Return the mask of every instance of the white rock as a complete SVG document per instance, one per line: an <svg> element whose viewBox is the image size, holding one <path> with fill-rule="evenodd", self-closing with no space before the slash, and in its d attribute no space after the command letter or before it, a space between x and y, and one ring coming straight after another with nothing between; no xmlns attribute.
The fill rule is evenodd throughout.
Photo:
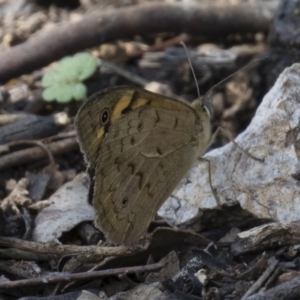
<svg viewBox="0 0 300 300"><path fill-rule="evenodd" d="M234 140L247 151L256 157L265 159L263 163L254 160L245 154L231 143L208 153L203 157L211 161L212 183L220 199L221 206L233 206L239 204L245 211L259 218L269 219L277 222L286 223L300 219L300 182L292 177L300 173L300 166L297 154L297 141L300 131L300 64L294 64L282 73L273 87L264 98L248 128ZM190 172L187 177L173 193L159 211L159 215L169 222L173 226L185 227L192 223L200 225L204 215L217 209L221 209L212 194L208 181L207 163L198 163ZM237 214L236 218L243 218L242 214ZM300 148L300 140L298 146ZM298 154L300 158L300 150Z"/></svg>

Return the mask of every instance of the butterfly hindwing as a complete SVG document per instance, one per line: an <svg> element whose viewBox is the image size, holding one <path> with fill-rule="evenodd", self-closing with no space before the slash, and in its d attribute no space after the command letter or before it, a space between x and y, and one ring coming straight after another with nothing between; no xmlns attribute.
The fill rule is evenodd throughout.
<svg viewBox="0 0 300 300"><path fill-rule="evenodd" d="M137 88L122 87L110 89L97 94L85 103L80 111L76 121L79 140L89 166L94 166L93 191L93 203L97 217L97 224L106 235L108 239L116 243L130 243L144 233L157 211L195 161L197 157L197 139L195 131L196 126L201 126L198 116L190 106L184 103ZM101 122L101 112L106 110L109 112L109 120L104 126Z"/></svg>

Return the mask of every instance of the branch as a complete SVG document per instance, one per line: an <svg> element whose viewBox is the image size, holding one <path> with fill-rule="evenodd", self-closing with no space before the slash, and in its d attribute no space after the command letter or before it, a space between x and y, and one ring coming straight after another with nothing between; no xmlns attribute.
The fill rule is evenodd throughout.
<svg viewBox="0 0 300 300"><path fill-rule="evenodd" d="M289 281L276 286L273 288L253 295L247 298L247 300L266 300L270 299L274 300L293 299L299 299L300 297L300 278L299 276Z"/></svg>
<svg viewBox="0 0 300 300"><path fill-rule="evenodd" d="M120 274L129 274L139 272L153 272L158 271L163 268L166 264L166 262L161 262L159 263L142 266L129 267L112 269L98 271L86 272L70 274L65 274L67 273L56 275L52 275L48 277L43 277L27 279L12 281L8 281L0 283L0 289L18 288L28 286L56 283L59 282L68 282L72 280L83 280L99 278L112 276L116 276Z"/></svg>
<svg viewBox="0 0 300 300"><path fill-rule="evenodd" d="M30 163L36 161L46 158L48 156L48 152L50 152L54 155L58 155L70 152L78 149L79 147L78 143L75 137L73 138L68 138L58 141L47 144L45 146L48 151L47 152L39 146L40 147L33 147L21 150L16 151L5 155L0 156L0 170L6 169L17 166Z"/></svg>
<svg viewBox="0 0 300 300"><path fill-rule="evenodd" d="M141 251L144 251L143 247L130 247L124 246L112 247L88 246L64 245L49 243L40 243L13 238L4 237L0 237L0 248L8 248L6 249L0 249L0 257L4 258L8 258L30 260L57 260L66 255L78 256L82 257L87 256L95 258L95 260L113 256L129 256Z"/></svg>
<svg viewBox="0 0 300 300"><path fill-rule="evenodd" d="M81 21L59 26L50 32L44 32L24 43L16 46L0 54L0 83L4 83L13 78L40 68L67 55L101 44L125 38L131 38L135 35L141 35L165 32L178 33L184 32L197 35L216 36L225 36L229 34L255 33L268 31L277 1L270 4L242 5L214 5L156 3L142 4L129 7L94 13L85 17Z"/></svg>

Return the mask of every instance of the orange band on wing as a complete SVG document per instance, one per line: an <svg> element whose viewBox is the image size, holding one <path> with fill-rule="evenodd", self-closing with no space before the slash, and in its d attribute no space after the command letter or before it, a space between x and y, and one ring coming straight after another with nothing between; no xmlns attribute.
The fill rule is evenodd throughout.
<svg viewBox="0 0 300 300"><path fill-rule="evenodd" d="M97 140L99 144L102 140L104 136L104 127L102 127L98 130L97 135Z"/></svg>
<svg viewBox="0 0 300 300"><path fill-rule="evenodd" d="M138 98L138 100L132 105L132 109L135 109L144 105L148 103L150 101L144 98Z"/></svg>
<svg viewBox="0 0 300 300"><path fill-rule="evenodd" d="M120 98L120 99L114 108L113 112L112 113L111 120L112 122L116 120L120 117L123 110L128 107L132 99L133 93L134 95L134 90L130 90L130 91Z"/></svg>

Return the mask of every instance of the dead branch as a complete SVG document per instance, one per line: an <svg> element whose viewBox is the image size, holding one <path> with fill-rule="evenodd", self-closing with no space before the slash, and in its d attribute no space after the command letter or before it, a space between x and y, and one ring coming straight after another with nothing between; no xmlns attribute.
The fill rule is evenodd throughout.
<svg viewBox="0 0 300 300"><path fill-rule="evenodd" d="M266 281L276 269L278 265L278 261L274 258L270 265L265 271L251 287L250 287L241 300L245 300L247 299L249 295L251 295L260 289Z"/></svg>
<svg viewBox="0 0 300 300"><path fill-rule="evenodd" d="M241 238L231 244L231 251L232 255L236 256L257 251L262 251L266 249L275 248L281 246L298 244L300 240L300 221L296 221L288 224L272 223L266 224L243 233L243 236L238 236Z"/></svg>
<svg viewBox="0 0 300 300"><path fill-rule="evenodd" d="M27 164L31 162L40 160L45 158L49 155L40 147L34 147L26 149L7 154L0 157L0 170L6 169L12 167L24 164ZM47 148L53 155L57 155L69 152L75 150L79 148L76 138L69 138L62 140L58 141L47 144Z"/></svg>
<svg viewBox="0 0 300 300"><path fill-rule="evenodd" d="M122 274L129 274L139 272L153 272L158 271L163 268L167 264L164 262L159 262L161 263L151 264L143 266L127 267L123 268L111 269L100 271L85 272L72 274L68 274L64 273L57 275L52 275L48 277L43 277L27 279L12 281L7 281L0 284L0 288L4 289L25 287L26 286L31 286L38 285L55 283L60 282L68 282L72 280L83 280L99 278L112 276L116 276Z"/></svg>
<svg viewBox="0 0 300 300"><path fill-rule="evenodd" d="M29 115L25 118L18 121L1 127L0 134L0 145L2 145L13 141L24 140L32 140L39 139L51 136L57 134L59 131L61 129L70 123L69 117L63 112L45 117L43 116Z"/></svg>
<svg viewBox="0 0 300 300"><path fill-rule="evenodd" d="M40 243L11 238L4 237L0 237L0 247L4 247L8 249L0 249L0 257L4 258L8 258L24 260L59 260L62 256L69 255L84 257L88 256L93 258L93 260L100 260L106 257L117 256L127 256L145 250L141 247L129 247L125 246L111 247L89 246L62 245L58 244L48 243Z"/></svg>
<svg viewBox="0 0 300 300"><path fill-rule="evenodd" d="M159 42L159 43L152 46L147 47L147 49L143 50L137 50L127 54L131 58L136 58L141 57L144 53L149 52L163 51L165 49L169 47L175 46L180 44L181 42L185 42L185 43L189 42L191 38L190 37L189 35L184 33L185 34L180 34L168 40Z"/></svg>
<svg viewBox="0 0 300 300"><path fill-rule="evenodd" d="M1 126L13 123L22 119L24 119L28 117L28 114L20 113L18 114L6 114L0 115L0 126Z"/></svg>
<svg viewBox="0 0 300 300"><path fill-rule="evenodd" d="M290 300L295 299L295 300L300 298L300 277L297 277L289 281L279 285L271 289L253 295L247 298L247 300L269 300L267 299L278 300L288 299Z"/></svg>
<svg viewBox="0 0 300 300"><path fill-rule="evenodd" d="M47 154L48 155L50 164L55 165L55 161L51 151L50 150L47 145L42 143L41 141L31 140L17 140L19 141L14 141L6 144L2 147L7 147L9 148L14 146L23 145L32 145L37 146L44 150Z"/></svg>
<svg viewBox="0 0 300 300"><path fill-rule="evenodd" d="M137 5L129 7L95 13L85 17L80 22L59 26L51 31L38 35L27 42L16 46L0 54L0 82L4 83L13 78L40 68L67 55L101 44L138 35L166 32L177 33L186 33L211 36L225 36L229 34L239 34L246 33L267 32L278 2L274 1L268 4L264 3L253 5L244 4L236 5L218 5L212 4L208 5L190 4L153 3Z"/></svg>

